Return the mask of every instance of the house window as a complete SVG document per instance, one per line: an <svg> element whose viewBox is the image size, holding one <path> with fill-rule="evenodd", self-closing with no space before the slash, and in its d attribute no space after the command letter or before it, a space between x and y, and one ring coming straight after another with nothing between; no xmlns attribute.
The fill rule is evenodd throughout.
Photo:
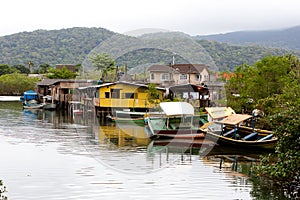
<svg viewBox="0 0 300 200"><path fill-rule="evenodd" d="M180 75L179 79L182 80L187 80L187 74L180 74Z"/></svg>
<svg viewBox="0 0 300 200"><path fill-rule="evenodd" d="M95 93L94 97L97 98L99 98L99 91L98 89Z"/></svg>
<svg viewBox="0 0 300 200"><path fill-rule="evenodd" d="M111 89L111 98L120 98L120 89Z"/></svg>
<svg viewBox="0 0 300 200"><path fill-rule="evenodd" d="M204 80L202 81L207 81L208 79L208 75L204 75Z"/></svg>
<svg viewBox="0 0 300 200"><path fill-rule="evenodd" d="M155 76L154 73L151 73L151 80L155 80Z"/></svg>
<svg viewBox="0 0 300 200"><path fill-rule="evenodd" d="M105 92L105 98L110 98L110 93L109 92Z"/></svg>
<svg viewBox="0 0 300 200"><path fill-rule="evenodd" d="M197 74L195 77L196 82L197 81L201 81L202 77L202 75L201 74Z"/></svg>
<svg viewBox="0 0 300 200"><path fill-rule="evenodd" d="M161 75L161 80L169 80L169 74L167 73L165 73Z"/></svg>
<svg viewBox="0 0 300 200"><path fill-rule="evenodd" d="M134 99L135 94L133 93L124 93L124 98L129 99Z"/></svg>

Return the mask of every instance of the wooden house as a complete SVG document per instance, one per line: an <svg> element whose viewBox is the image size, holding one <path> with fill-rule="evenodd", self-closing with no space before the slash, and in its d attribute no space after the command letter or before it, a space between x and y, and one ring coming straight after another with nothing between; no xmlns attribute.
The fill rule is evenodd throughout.
<svg viewBox="0 0 300 200"><path fill-rule="evenodd" d="M97 88L95 94L94 101L96 107L97 112L104 113L110 113L116 110L123 110L138 111L145 112L150 108L154 107L154 104L149 102L148 97L148 85L135 83L125 82L120 81L120 82L109 83L105 83L97 86L92 86ZM165 90L164 88L156 88L159 92L159 99L162 99L164 94Z"/></svg>
<svg viewBox="0 0 300 200"><path fill-rule="evenodd" d="M90 86L96 83L89 80L64 79L45 79L38 83L37 82L38 89L39 95L40 93L40 98L42 98L47 95L52 97L53 98L55 103L63 107L67 106L68 102L73 101L78 101L80 100L80 96L76 95L75 90L76 88Z"/></svg>

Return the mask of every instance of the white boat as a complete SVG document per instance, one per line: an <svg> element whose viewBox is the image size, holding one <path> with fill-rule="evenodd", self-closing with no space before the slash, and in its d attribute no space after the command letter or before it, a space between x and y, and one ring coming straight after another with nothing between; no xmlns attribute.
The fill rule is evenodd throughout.
<svg viewBox="0 0 300 200"><path fill-rule="evenodd" d="M42 109L44 106L44 104L41 104L37 102L37 101L33 99L34 100L25 101L24 106L23 104L23 109Z"/></svg>
<svg viewBox="0 0 300 200"><path fill-rule="evenodd" d="M148 126L150 130L150 137L155 138L174 138L189 139L204 138L203 132L199 129L200 125L200 118L205 116L197 116L194 120L194 107L190 104L186 102L161 102L160 106L164 114L163 116L159 117L155 116L155 117L148 116Z"/></svg>
<svg viewBox="0 0 300 200"><path fill-rule="evenodd" d="M44 96L43 99L43 109L50 110L55 110L56 108L56 103L55 105L54 100L52 96L46 95L48 96Z"/></svg>
<svg viewBox="0 0 300 200"><path fill-rule="evenodd" d="M107 118L113 122L124 123L134 123L144 125L145 123L145 117L147 113L148 112L141 112L125 111L118 110L116 111L115 112L115 116L108 115Z"/></svg>

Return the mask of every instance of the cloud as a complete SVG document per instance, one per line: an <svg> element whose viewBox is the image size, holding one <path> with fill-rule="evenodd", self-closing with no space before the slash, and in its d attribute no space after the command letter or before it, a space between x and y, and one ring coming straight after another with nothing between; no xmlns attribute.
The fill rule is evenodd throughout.
<svg viewBox="0 0 300 200"><path fill-rule="evenodd" d="M0 25L0 35L9 34L22 31L32 31L38 29L59 29L79 26L82 27L100 27L121 33L142 28L158 28L184 32L193 35L241 30L262 29L277 28L297 25L300 18L300 12L297 11L300 6L300 1L292 0L275 0L271 1L251 0L240 1L234 0L189 0L185 1L179 0L154 0L150 1L130 0L125 1L121 0L109 0L105 1L93 0L78 1L62 0L51 0L46 1L34 0L12 0L1 2L2 14L6 20L1 20Z"/></svg>

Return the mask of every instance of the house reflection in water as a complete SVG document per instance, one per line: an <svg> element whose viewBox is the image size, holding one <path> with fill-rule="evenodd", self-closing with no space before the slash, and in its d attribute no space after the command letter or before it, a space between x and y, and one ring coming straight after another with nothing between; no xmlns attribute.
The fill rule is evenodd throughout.
<svg viewBox="0 0 300 200"><path fill-rule="evenodd" d="M149 144L150 140L146 132L145 131L145 127L143 126L133 125L129 125L118 123L111 123L111 124L103 126L99 126L98 135L98 139L100 144L109 144L107 143L113 144L119 148L133 148L137 147L146 146Z"/></svg>

